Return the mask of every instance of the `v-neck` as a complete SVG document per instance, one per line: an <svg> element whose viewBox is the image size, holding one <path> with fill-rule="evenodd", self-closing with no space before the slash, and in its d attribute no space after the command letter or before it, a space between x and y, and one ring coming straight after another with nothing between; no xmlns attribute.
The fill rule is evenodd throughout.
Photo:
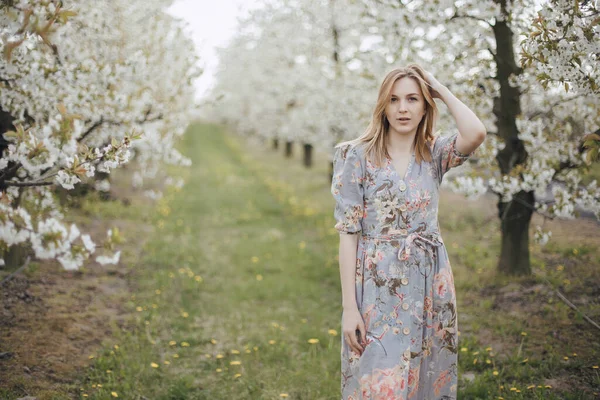
<svg viewBox="0 0 600 400"><path fill-rule="evenodd" d="M401 179L405 181L406 181L409 172L412 165L412 161L414 156L414 152L411 152L405 171L403 176L400 176L393 163L393 161L390 156L386 156L388 163L391 167L393 172Z"/></svg>

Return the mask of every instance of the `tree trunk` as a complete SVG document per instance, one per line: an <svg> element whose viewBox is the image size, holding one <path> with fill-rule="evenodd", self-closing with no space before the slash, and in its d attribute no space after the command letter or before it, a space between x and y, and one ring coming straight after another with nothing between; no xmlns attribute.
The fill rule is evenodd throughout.
<svg viewBox="0 0 600 400"><path fill-rule="evenodd" d="M286 141L285 152L285 157L288 158L292 157L292 146L293 142L291 141Z"/></svg>
<svg viewBox="0 0 600 400"><path fill-rule="evenodd" d="M273 150L277 150L279 147L279 142L277 138L273 138L272 145Z"/></svg>
<svg viewBox="0 0 600 400"><path fill-rule="evenodd" d="M312 165L312 152L313 146L310 144L305 143L304 146L304 155L303 159L304 165L309 169Z"/></svg>
<svg viewBox="0 0 600 400"><path fill-rule="evenodd" d="M499 271L505 274L512 275L527 275L531 274L529 246L529 226L533 211L530 205L534 204L534 193L522 191L514 195L513 200L505 203L500 201L498 203L498 209L501 220L501 250L498 267Z"/></svg>
<svg viewBox="0 0 600 400"><path fill-rule="evenodd" d="M518 66L515 60L513 38L513 33L506 21L498 21L492 26L496 42L496 54L492 54L497 66L497 79L500 85L500 96L494 99L493 111L497 120L498 135L503 139L505 147L497 153L496 158L502 175L507 175L516 167L527 162L527 153L522 142L518 137L519 133L516 123L516 118L521 113L519 88L510 85L509 78L511 74L516 76L522 73L522 68ZM529 226L535 202L534 193L530 192L520 192L514 195L512 201L505 203L500 199L498 203L499 216L501 220L501 253L497 267L499 272L514 275L522 275L531 274L529 247ZM509 17L509 13L506 9L506 0L496 0L504 14Z"/></svg>

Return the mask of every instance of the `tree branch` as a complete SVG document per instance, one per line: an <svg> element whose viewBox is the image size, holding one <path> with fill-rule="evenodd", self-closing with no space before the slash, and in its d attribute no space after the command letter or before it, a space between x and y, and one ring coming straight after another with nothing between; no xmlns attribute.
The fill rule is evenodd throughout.
<svg viewBox="0 0 600 400"><path fill-rule="evenodd" d="M458 9L456 8L455 7L454 13L449 19L449 21L454 19L463 18L473 19L479 21L486 23L490 28L494 26L488 22L488 21L475 16L470 15L466 14L459 15L458 13Z"/></svg>

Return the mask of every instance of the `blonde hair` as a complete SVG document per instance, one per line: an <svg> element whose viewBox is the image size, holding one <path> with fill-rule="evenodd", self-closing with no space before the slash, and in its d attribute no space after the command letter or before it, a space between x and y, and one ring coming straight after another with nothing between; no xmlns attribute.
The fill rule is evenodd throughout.
<svg viewBox="0 0 600 400"><path fill-rule="evenodd" d="M393 86L396 81L404 77L409 77L415 80L419 86L425 101L425 113L417 128L412 150L414 149L416 161L420 164L421 160L431 161L431 154L429 143L434 138L433 131L438 113L436 104L430 92L430 87L425 78L424 70L417 64L413 63L403 67L397 68L389 72L384 79L380 87L378 97L371 121L363 134L358 138L340 143L335 148L348 144L355 145L359 144L364 145L364 154L379 167L384 164L385 157L391 158L384 142L390 126L385 113L387 103L390 99Z"/></svg>

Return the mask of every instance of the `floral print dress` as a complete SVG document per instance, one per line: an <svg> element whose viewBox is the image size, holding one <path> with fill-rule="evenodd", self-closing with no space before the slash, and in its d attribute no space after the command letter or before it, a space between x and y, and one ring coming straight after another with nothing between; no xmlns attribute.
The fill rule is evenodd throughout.
<svg viewBox="0 0 600 400"><path fill-rule="evenodd" d="M341 380L342 400L436 400L457 398L457 369L458 333L455 289L452 270L440 232L438 217L439 188L444 174L451 168L460 165L473 154L461 154L455 147L457 133L447 136L439 136L430 148L433 161L417 163L413 153L404 176L399 176L389 157L380 169L366 159L359 145L344 144L336 149L334 157L334 172L331 189L335 202L335 228L340 232L359 235L356 262L355 284L357 305L365 323L366 345L362 356L351 350L342 336L341 361Z"/></svg>

